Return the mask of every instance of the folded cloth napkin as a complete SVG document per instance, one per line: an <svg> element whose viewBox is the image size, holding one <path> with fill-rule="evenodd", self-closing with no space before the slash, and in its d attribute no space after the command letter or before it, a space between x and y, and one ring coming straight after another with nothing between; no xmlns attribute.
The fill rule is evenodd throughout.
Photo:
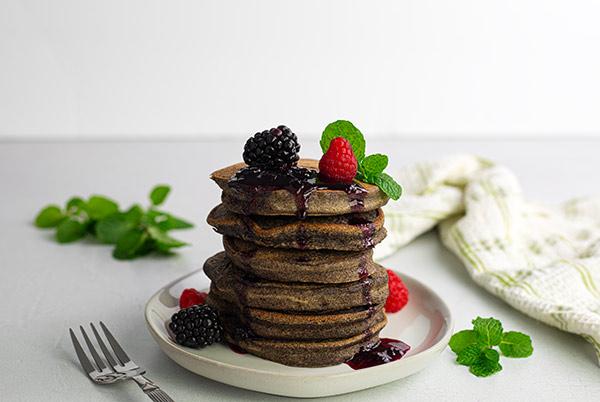
<svg viewBox="0 0 600 402"><path fill-rule="evenodd" d="M536 319L565 331L581 335L594 346L600 364L600 198L575 199L553 209L524 200L518 181L509 169L471 155L460 155L429 163L419 163L402 169L396 177L403 186L404 193L398 202L392 202L385 207L386 225L388 236L384 242L376 248L376 258L381 259L390 255L422 233L438 226L441 241L463 262L474 281L515 308Z"/></svg>

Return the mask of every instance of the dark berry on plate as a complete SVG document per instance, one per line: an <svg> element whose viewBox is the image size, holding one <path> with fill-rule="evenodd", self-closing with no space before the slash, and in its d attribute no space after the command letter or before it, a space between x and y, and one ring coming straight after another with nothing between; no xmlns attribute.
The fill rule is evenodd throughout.
<svg viewBox="0 0 600 402"><path fill-rule="evenodd" d="M173 334L177 343L184 346L194 348L202 348L221 341L223 336L223 329L219 321L218 315L212 308L207 305L196 305L191 307L181 310L173 315L169 324L169 327Z"/></svg>
<svg viewBox="0 0 600 402"><path fill-rule="evenodd" d="M385 311L389 313L394 313L399 311L407 305L409 298L409 292L407 288L399 276L398 276L394 271L387 269L388 276L388 280L389 294L385 304Z"/></svg>
<svg viewBox="0 0 600 402"><path fill-rule="evenodd" d="M243 155L243 159L246 164L250 166L255 166L268 169L281 169L296 165L299 159L298 153L300 149L297 137L288 127L281 125L276 128L272 128L258 133L248 139L245 145Z"/></svg>
<svg viewBox="0 0 600 402"><path fill-rule="evenodd" d="M200 292L193 288L186 288L182 293L179 300L179 305L181 309L187 308L193 306L193 305L204 304L207 296L207 292Z"/></svg>

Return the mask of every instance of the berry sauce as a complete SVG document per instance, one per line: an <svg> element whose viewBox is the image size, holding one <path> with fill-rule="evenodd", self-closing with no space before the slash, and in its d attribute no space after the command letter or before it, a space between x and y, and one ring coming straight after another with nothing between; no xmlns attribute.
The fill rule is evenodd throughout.
<svg viewBox="0 0 600 402"><path fill-rule="evenodd" d="M371 292L372 284L372 280L369 276L365 278L360 280L360 282L362 293L364 303L368 306L372 306L373 305L372 301Z"/></svg>
<svg viewBox="0 0 600 402"><path fill-rule="evenodd" d="M349 222L349 224L354 225L359 227L362 232L363 236L363 246L366 248L370 248L374 246L374 241L373 237L376 231L376 228L374 223L362 218L358 217L353 217Z"/></svg>
<svg viewBox="0 0 600 402"><path fill-rule="evenodd" d="M296 235L296 242L298 246L299 249L304 250L307 248L310 238L306 232L306 231L305 227L301 224L298 228Z"/></svg>
<svg viewBox="0 0 600 402"><path fill-rule="evenodd" d="M345 191L348 196L349 204L353 212L360 212L364 206L364 199L367 193L366 189L357 183L328 183L320 181L316 170L295 166L285 170L266 170L256 167L247 167L240 170L229 180L229 187L236 189L251 190L251 199L245 209L247 214L255 213L258 207L258 198L261 193L283 189L287 190L294 196L298 219L304 219L307 215L308 202L313 192L317 190L338 190Z"/></svg>
<svg viewBox="0 0 600 402"><path fill-rule="evenodd" d="M227 344L232 351L238 354L247 354L248 352L244 349L238 346L228 342Z"/></svg>
<svg viewBox="0 0 600 402"><path fill-rule="evenodd" d="M368 277L369 276L369 272L367 268L367 265L368 261L366 255L363 254L360 258L359 263L357 270L358 279L362 280Z"/></svg>
<svg viewBox="0 0 600 402"><path fill-rule="evenodd" d="M410 346L401 341L389 338L381 338L378 344L371 347L362 349L349 360L345 363L355 370L367 368L387 363L398 360L404 356L410 349Z"/></svg>
<svg viewBox="0 0 600 402"><path fill-rule="evenodd" d="M367 266L368 260L365 254L359 259L359 264L357 268L357 273L364 303L367 307L367 317L369 318L373 316L376 310L373 304L371 293L372 285L372 280L369 275L369 272Z"/></svg>

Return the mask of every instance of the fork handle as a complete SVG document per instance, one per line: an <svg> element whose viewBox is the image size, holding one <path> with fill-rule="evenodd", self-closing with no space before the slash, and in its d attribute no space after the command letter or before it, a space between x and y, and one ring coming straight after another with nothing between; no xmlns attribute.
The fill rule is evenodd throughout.
<svg viewBox="0 0 600 402"><path fill-rule="evenodd" d="M156 402L174 402L174 400L167 395L162 389L152 381L143 375L142 374L131 377L142 390L149 398Z"/></svg>

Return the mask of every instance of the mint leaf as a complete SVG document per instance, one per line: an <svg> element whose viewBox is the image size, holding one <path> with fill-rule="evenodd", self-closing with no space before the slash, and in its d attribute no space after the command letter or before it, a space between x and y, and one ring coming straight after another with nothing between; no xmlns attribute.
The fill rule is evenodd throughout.
<svg viewBox="0 0 600 402"><path fill-rule="evenodd" d="M320 145L323 153L326 153L332 140L337 137L342 137L348 140L352 147L354 155L359 162L364 158L366 145L363 135L351 122L343 120L338 120L328 125L322 134Z"/></svg>
<svg viewBox="0 0 600 402"><path fill-rule="evenodd" d="M86 209L90 217L95 220L99 220L118 212L118 204L110 199L103 196L96 195L91 197L88 201Z"/></svg>
<svg viewBox="0 0 600 402"><path fill-rule="evenodd" d="M172 248L176 248L181 247L188 244L171 237L166 233L157 227L153 226L148 227L148 232L150 236L156 243L157 249L164 251L168 250Z"/></svg>
<svg viewBox="0 0 600 402"><path fill-rule="evenodd" d="M156 247L156 242L153 240L148 236L146 236L146 240L145 241L142 245L136 252L136 257L140 256L144 256L151 253L152 252L157 250ZM170 253L162 253L165 254L172 254Z"/></svg>
<svg viewBox="0 0 600 402"><path fill-rule="evenodd" d="M170 214L164 214L167 218L159 227L163 230L185 229L192 228L193 224L182 219L174 216Z"/></svg>
<svg viewBox="0 0 600 402"><path fill-rule="evenodd" d="M398 200L402 193L402 188L392 177L385 173L381 173L373 178L372 184L376 185L390 198L394 200Z"/></svg>
<svg viewBox="0 0 600 402"><path fill-rule="evenodd" d="M192 228L193 224L165 212L160 211L156 210L152 210L148 212L149 224L157 227L164 231L180 229L185 229Z"/></svg>
<svg viewBox="0 0 600 402"><path fill-rule="evenodd" d="M87 225L75 219L68 218L64 220L58 225L56 233L56 238L58 242L63 243L67 243L75 241L83 237L86 233L87 229Z"/></svg>
<svg viewBox="0 0 600 402"><path fill-rule="evenodd" d="M503 334L499 347L504 356L516 358L523 358L531 356L533 352L533 348L531 339L528 335L515 331L511 331Z"/></svg>
<svg viewBox="0 0 600 402"><path fill-rule="evenodd" d="M161 205L166 199L170 191L170 187L166 185L158 185L153 188L151 192L149 197L153 205L156 206Z"/></svg>
<svg viewBox="0 0 600 402"><path fill-rule="evenodd" d="M503 331L502 325L499 320L492 318L484 318L478 317L472 321L474 327L474 331L478 334L478 338L484 345L488 346L492 346L499 345L502 339L502 335Z"/></svg>
<svg viewBox="0 0 600 402"><path fill-rule="evenodd" d="M47 228L56 227L65 217L65 216L59 207L55 205L49 205L42 209L38 214L35 220L35 225L40 228Z"/></svg>
<svg viewBox="0 0 600 402"><path fill-rule="evenodd" d="M499 362L500 355L499 354L495 349L490 348L483 350L483 354L485 355L485 358L496 363Z"/></svg>
<svg viewBox="0 0 600 402"><path fill-rule="evenodd" d="M113 252L113 256L117 259L123 260L128 259L135 258L137 252L142 246L146 240L148 236L146 232L140 229L133 229L123 234L119 239Z"/></svg>
<svg viewBox="0 0 600 402"><path fill-rule="evenodd" d="M388 156L381 154L373 154L364 158L360 166L361 170L365 172L367 175L372 174L379 174L384 171L388 164Z"/></svg>
<svg viewBox="0 0 600 402"><path fill-rule="evenodd" d="M452 351L458 354L464 349L468 346L472 345L477 343L477 334L472 330L463 330L454 334L449 341L449 345Z"/></svg>
<svg viewBox="0 0 600 402"><path fill-rule="evenodd" d="M84 200L79 197L73 197L67 202L66 207L67 213L72 214L76 214L81 211L85 210L86 206L86 204Z"/></svg>
<svg viewBox="0 0 600 402"><path fill-rule="evenodd" d="M498 361L491 360L487 357L487 353L481 353L475 361L470 367L470 372L475 375L479 377L486 377L491 375L502 370L502 366L500 365Z"/></svg>
<svg viewBox="0 0 600 402"><path fill-rule="evenodd" d="M99 240L105 243L112 244L116 244L123 235L133 229L136 225L135 221L128 220L126 214L114 214L99 221L96 225L96 234Z"/></svg>
<svg viewBox="0 0 600 402"><path fill-rule="evenodd" d="M136 225L140 223L144 215L144 211L142 209L139 205L134 205L128 210L123 214L124 218L129 222L134 225Z"/></svg>
<svg viewBox="0 0 600 402"><path fill-rule="evenodd" d="M462 349L457 355L457 359L456 360L458 364L469 366L475 363L481 353L484 353L481 351L481 347L476 344L471 344Z"/></svg>

